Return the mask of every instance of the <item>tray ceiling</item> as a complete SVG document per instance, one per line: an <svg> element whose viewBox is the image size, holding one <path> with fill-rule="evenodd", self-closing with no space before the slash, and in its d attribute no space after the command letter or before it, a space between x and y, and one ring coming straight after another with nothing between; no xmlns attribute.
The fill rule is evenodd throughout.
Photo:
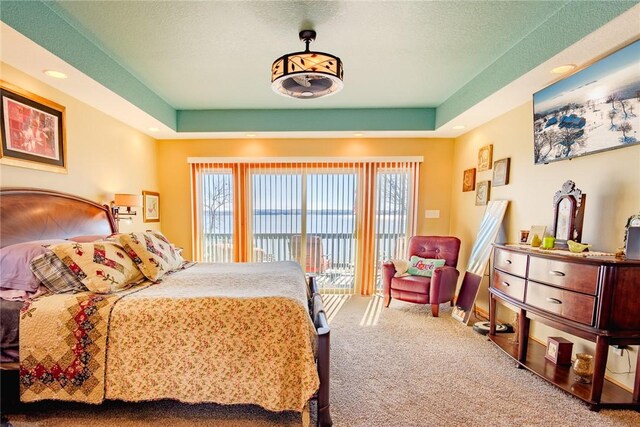
<svg viewBox="0 0 640 427"><path fill-rule="evenodd" d="M638 2L558 1L418 1L414 2L374 1L232 1L188 2L93 1L19 2L3 1L2 21L177 132L237 131L253 129L259 131L327 131L360 130L433 131L635 5ZM297 31L306 28L314 28L319 36L311 48L340 56L345 66L345 90L333 96L314 100L286 99L270 91L270 63L281 54L303 49Z"/></svg>

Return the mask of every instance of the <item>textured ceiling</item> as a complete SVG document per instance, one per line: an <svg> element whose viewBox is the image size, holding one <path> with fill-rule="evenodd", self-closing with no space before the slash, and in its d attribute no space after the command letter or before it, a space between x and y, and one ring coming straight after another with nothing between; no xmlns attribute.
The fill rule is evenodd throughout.
<svg viewBox="0 0 640 427"><path fill-rule="evenodd" d="M558 10L565 2L534 1L512 2L295 2L283 1L143 2L68 1L57 3L57 11L72 25L136 76L152 90L177 109L315 108L436 107ZM311 48L333 53L341 57L345 65L345 89L338 95L308 102L275 96L270 87L270 65L278 56L304 48L298 37L298 31L305 27L314 28L319 35Z"/></svg>
<svg viewBox="0 0 640 427"><path fill-rule="evenodd" d="M441 128L569 47L636 5L633 17L640 11L637 1L514 1L81 1L1 1L0 21L23 35L77 71L146 114L173 132L329 132L333 131L426 132ZM303 47L296 34L303 28L314 28L319 36L311 48L340 56L345 65L345 90L331 97L311 100L293 100L274 94L270 87L270 65L275 58ZM5 28L2 61L22 69L31 68L13 45L19 39ZM632 23L617 38L624 41L638 36ZM38 55L45 65L47 55ZM565 55L569 60L580 55Z"/></svg>

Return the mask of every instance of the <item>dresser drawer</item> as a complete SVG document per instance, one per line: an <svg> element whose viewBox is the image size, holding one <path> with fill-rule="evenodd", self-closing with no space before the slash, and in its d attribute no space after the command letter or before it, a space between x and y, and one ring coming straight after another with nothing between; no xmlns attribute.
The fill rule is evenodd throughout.
<svg viewBox="0 0 640 427"><path fill-rule="evenodd" d="M527 269L527 255L498 249L496 249L494 253L494 262L495 268L523 277L526 277Z"/></svg>
<svg viewBox="0 0 640 427"><path fill-rule="evenodd" d="M525 302L529 305L555 314L567 319L581 323L591 325L593 321L596 299L595 297L566 290L559 289L533 282L528 281Z"/></svg>
<svg viewBox="0 0 640 427"><path fill-rule="evenodd" d="M504 273L498 270L494 270L493 277L492 287L513 298L520 301L524 301L526 280L521 278Z"/></svg>
<svg viewBox="0 0 640 427"><path fill-rule="evenodd" d="M599 268L598 266L550 260L548 259L531 256L529 262L529 279L580 292L595 295L597 294L597 287Z"/></svg>

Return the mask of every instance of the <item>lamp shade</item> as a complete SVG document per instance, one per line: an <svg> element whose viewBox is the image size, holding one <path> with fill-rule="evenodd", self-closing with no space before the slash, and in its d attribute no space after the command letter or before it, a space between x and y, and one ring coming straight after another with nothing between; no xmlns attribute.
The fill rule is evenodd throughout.
<svg viewBox="0 0 640 427"><path fill-rule="evenodd" d="M297 52L284 55L273 62L271 73L272 89L277 93L284 96L300 99L311 99L331 95L343 89L343 63L337 56L327 53L310 51L309 46L310 42L315 40L316 34L314 30L302 30L299 38L306 43L306 50L302 52Z"/></svg>
<svg viewBox="0 0 640 427"><path fill-rule="evenodd" d="M133 194L115 194L114 199L114 206L133 207L137 207L142 206L142 196Z"/></svg>

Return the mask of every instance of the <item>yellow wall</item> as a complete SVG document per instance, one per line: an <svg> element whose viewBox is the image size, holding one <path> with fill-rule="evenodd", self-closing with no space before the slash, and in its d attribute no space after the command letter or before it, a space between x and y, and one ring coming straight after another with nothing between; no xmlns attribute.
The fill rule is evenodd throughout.
<svg viewBox="0 0 640 427"><path fill-rule="evenodd" d="M155 140L95 109L3 63L0 70L2 80L62 105L66 108L67 175L7 165L0 165L0 184L5 187L31 187L51 189L81 196L102 203L109 203L113 198L113 193L126 193L141 194L142 190L158 190L156 156L157 148ZM121 231L152 229L159 229L159 223L142 223L142 208L137 208L138 214L129 225L123 222L120 227Z"/></svg>
<svg viewBox="0 0 640 427"><path fill-rule="evenodd" d="M186 157L270 157L333 156L337 157L350 156L424 156L419 185L418 234L448 234L449 227L453 147L453 140L449 139L276 139L260 140L242 140L170 140L158 142L158 168L163 171L159 178L160 189L162 201L161 212L163 223L163 231L171 241L184 248L186 257L191 257L191 222L189 168ZM424 219L425 209L440 210L440 219Z"/></svg>
<svg viewBox="0 0 640 427"><path fill-rule="evenodd" d="M571 179L587 196L582 241L594 244L594 250L614 251L623 245L624 226L628 217L640 210L640 146L634 146L545 165L534 165L533 150L532 104L527 103L473 130L455 140L452 200L451 233L461 238L463 244L461 252L461 265L465 266L485 208L481 206L475 206L475 192L461 192L463 171L477 166L478 148L493 143L493 160L511 157L510 185L491 188L491 199L508 199L510 203L504 223L507 231L507 242L517 242L519 229L528 229L533 225L546 225L550 231L553 220L553 196L565 181ZM610 353L609 368L616 372L628 370L627 359ZM563 335L552 329L535 323L532 329L533 335L545 342L548 335ZM593 354L594 346L590 343L565 335L575 343L573 352L585 350ZM486 310L489 304L486 279L478 295L478 305ZM633 383L633 375L615 375L615 379L630 387ZM492 170L477 173L477 181L492 180ZM500 315L510 322L513 315L503 310ZM636 366L637 348L632 355L632 366Z"/></svg>

